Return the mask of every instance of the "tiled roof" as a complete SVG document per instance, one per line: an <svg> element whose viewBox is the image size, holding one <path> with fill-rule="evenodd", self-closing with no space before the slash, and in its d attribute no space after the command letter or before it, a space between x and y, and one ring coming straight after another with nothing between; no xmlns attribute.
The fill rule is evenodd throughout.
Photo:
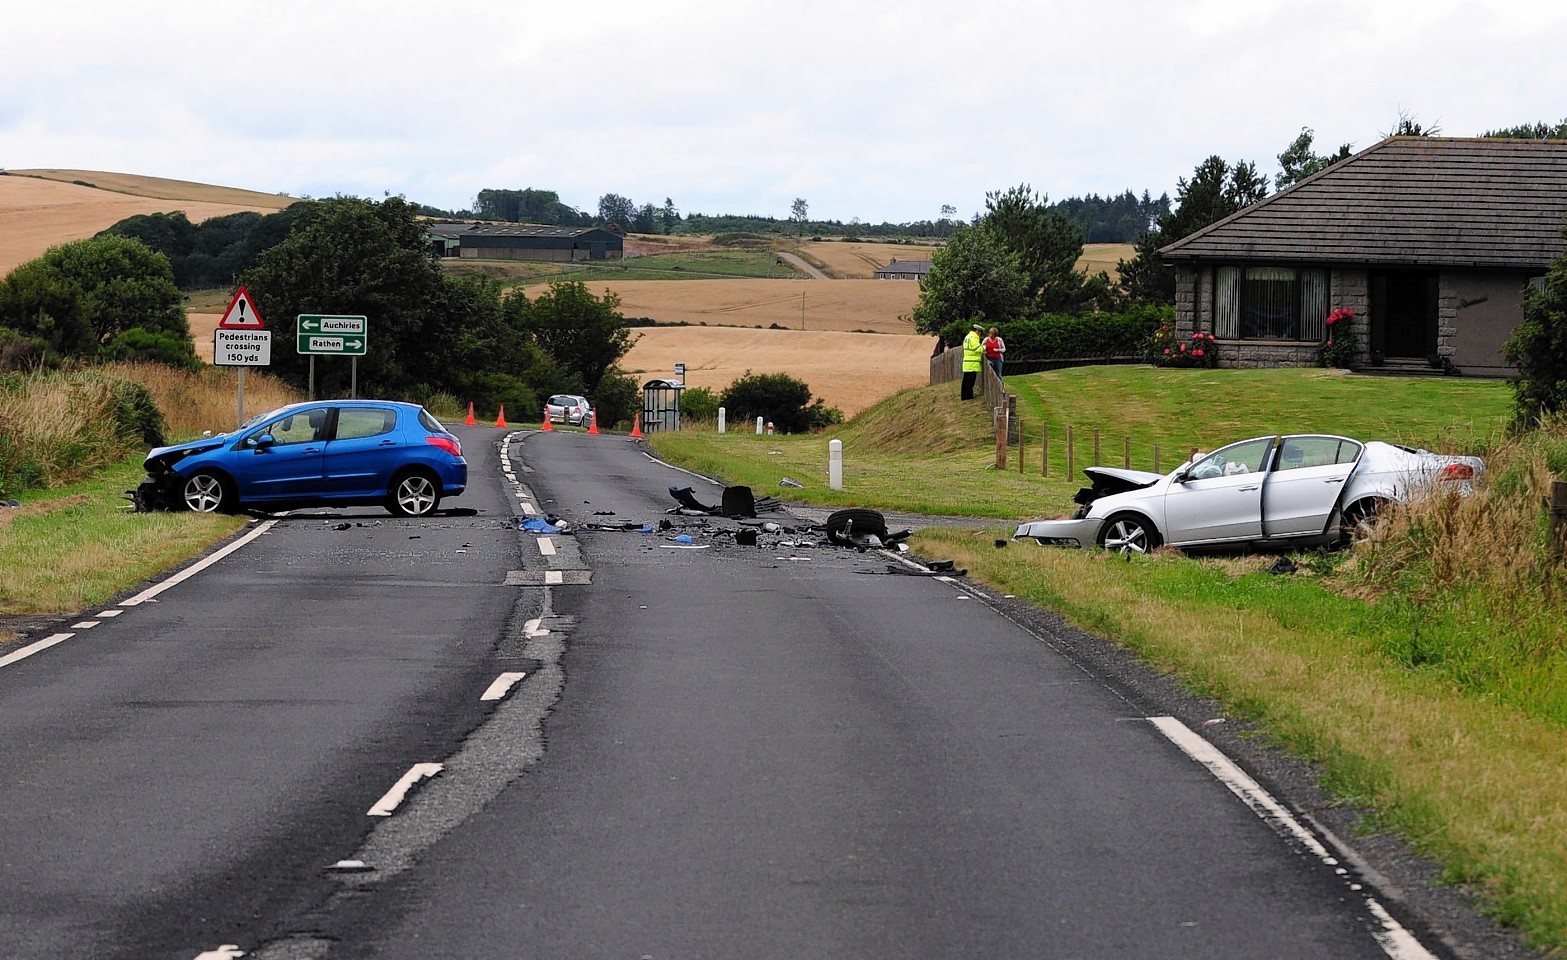
<svg viewBox="0 0 1567 960"><path fill-rule="evenodd" d="M1159 251L1168 260L1302 261L1336 263L1543 268L1564 252L1563 226L1567 219L1567 141L1392 137Z"/></svg>

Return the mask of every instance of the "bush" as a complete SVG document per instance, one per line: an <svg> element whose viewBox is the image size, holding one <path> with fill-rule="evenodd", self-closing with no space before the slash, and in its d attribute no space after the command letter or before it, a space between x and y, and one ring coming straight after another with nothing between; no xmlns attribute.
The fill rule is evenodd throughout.
<svg viewBox="0 0 1567 960"><path fill-rule="evenodd" d="M1211 368L1217 365L1218 353L1213 333L1195 332L1185 339L1169 324L1163 324L1155 332L1149 343L1147 354L1149 362L1158 366Z"/></svg>
<svg viewBox="0 0 1567 960"><path fill-rule="evenodd" d="M1344 308L1337 308L1325 320L1327 335L1319 346L1319 363L1323 367L1353 369L1357 365L1358 337L1354 329L1355 312Z"/></svg>
<svg viewBox="0 0 1567 960"><path fill-rule="evenodd" d="M1052 314L1024 318L998 327L1007 344L1006 358L1009 363L1017 361L1145 356L1150 339L1161 325L1173 325L1173 307L1139 306L1124 312L1093 312L1080 315Z"/></svg>
<svg viewBox="0 0 1567 960"><path fill-rule="evenodd" d="M133 327L116 334L100 351L101 359L108 361L155 362L186 370L194 370L204 366L196 355L190 338L165 331L151 331L141 327Z"/></svg>
<svg viewBox="0 0 1567 960"><path fill-rule="evenodd" d="M720 399L728 418L738 423L759 417L773 424L778 431L786 433L802 433L843 421L842 413L834 408L827 408L819 397L812 401L809 385L787 374L754 374L748 371L724 391Z"/></svg>
<svg viewBox="0 0 1567 960"><path fill-rule="evenodd" d="M135 438L150 448L164 445L167 427L164 417L151 391L141 383L128 380L113 380L110 384L110 393L115 405L115 420L122 435Z"/></svg>
<svg viewBox="0 0 1567 960"><path fill-rule="evenodd" d="M1525 297L1523 319L1503 347L1503 356L1519 371L1512 381L1515 394L1515 425L1527 428L1546 415L1567 409L1567 252L1553 263L1539 287L1532 287ZM1562 235L1567 238L1567 227Z"/></svg>
<svg viewBox="0 0 1567 960"><path fill-rule="evenodd" d="M682 393L680 403L682 419L706 422L715 422L717 418L717 411L720 405L719 395L707 387L686 388Z"/></svg>

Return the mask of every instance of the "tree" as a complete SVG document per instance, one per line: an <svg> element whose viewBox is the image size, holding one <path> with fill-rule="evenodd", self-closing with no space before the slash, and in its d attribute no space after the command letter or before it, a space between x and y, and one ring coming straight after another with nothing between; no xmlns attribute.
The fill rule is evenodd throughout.
<svg viewBox="0 0 1567 960"><path fill-rule="evenodd" d="M632 224L632 232L644 234L652 234L657 232L657 227L659 211L653 204L649 203L640 208Z"/></svg>
<svg viewBox="0 0 1567 960"><path fill-rule="evenodd" d="M1436 124L1426 127L1421 124L1414 115L1400 108L1398 119L1392 130L1383 134L1384 137L1401 136L1408 136L1423 137L1436 136L1440 134L1440 126Z"/></svg>
<svg viewBox="0 0 1567 960"><path fill-rule="evenodd" d="M1274 187L1280 190L1316 173L1350 156L1353 146L1348 143L1342 144L1336 153L1324 156L1315 154L1313 150L1314 131L1303 126L1299 135L1277 158L1282 172L1275 176Z"/></svg>
<svg viewBox="0 0 1567 960"><path fill-rule="evenodd" d="M665 234L673 233L680 221L680 215L671 198L666 197L662 211L662 227Z"/></svg>
<svg viewBox="0 0 1567 960"><path fill-rule="evenodd" d="M981 221L982 228L992 233L1008 249L1015 253L1026 278L1028 293L1037 309L1047 312L1070 309L1077 304L1085 279L1075 266L1082 253L1082 229L1060 213L1048 210L1046 197L1035 193L1027 183L1003 191L986 194L986 212Z"/></svg>
<svg viewBox="0 0 1567 960"><path fill-rule="evenodd" d="M1029 281L1018 254L1004 244L997 233L980 227L965 227L955 232L945 245L933 254L931 268L926 277L913 316L917 333L944 335L953 344L962 336L959 326L974 322L1002 323L1022 312L1028 301Z"/></svg>
<svg viewBox="0 0 1567 960"><path fill-rule="evenodd" d="M1567 409L1567 251L1555 260L1538 286L1532 286L1525 298L1523 319L1503 346L1503 356L1519 371L1512 381L1515 394L1515 426L1532 427L1541 417ZM1567 240L1567 227L1561 233Z"/></svg>
<svg viewBox="0 0 1567 960"><path fill-rule="evenodd" d="M637 208L631 199L612 193L607 193L600 198L598 205L598 219L606 225L618 225L623 232L633 227L637 214Z"/></svg>
<svg viewBox="0 0 1567 960"><path fill-rule="evenodd" d="M1555 124L1539 123L1525 124L1488 131L1481 135L1484 138L1527 139L1533 140L1548 139L1562 140L1567 139L1567 117Z"/></svg>
<svg viewBox="0 0 1567 960"><path fill-rule="evenodd" d="M520 292L507 300L508 309L558 366L561 376L580 385L582 392L591 396L597 391L604 376L631 349L634 339L619 311L620 298L608 290L602 299L594 296L581 281L551 283L548 289L530 303Z"/></svg>
<svg viewBox="0 0 1567 960"><path fill-rule="evenodd" d="M797 198L792 202L790 219L797 224L800 234L804 234L809 221L807 200L801 198Z"/></svg>
<svg viewBox="0 0 1567 960"><path fill-rule="evenodd" d="M1176 209L1161 218L1156 228L1138 239L1133 260L1118 262L1122 292L1135 303L1174 303L1175 281L1173 269L1161 263L1156 251L1267 197L1268 182L1249 161L1239 161L1233 167L1216 154L1197 165L1190 181L1182 177L1178 182Z"/></svg>
<svg viewBox="0 0 1567 960"><path fill-rule="evenodd" d="M743 376L735 380L722 394L721 403L732 422L740 423L760 418L773 424L778 431L785 433L801 433L840 421L843 415L835 409L826 407L820 398L812 399L809 385L785 373L755 374L748 370Z"/></svg>
<svg viewBox="0 0 1567 960"><path fill-rule="evenodd" d="M175 351L165 359L177 365L185 365L193 358L183 303L167 258L128 236L106 236L76 241L51 248L40 258L17 268L0 283L0 326L8 327L43 347L43 359L75 357L96 361L113 338L131 330L142 330L155 339L163 333L171 336L162 342Z"/></svg>

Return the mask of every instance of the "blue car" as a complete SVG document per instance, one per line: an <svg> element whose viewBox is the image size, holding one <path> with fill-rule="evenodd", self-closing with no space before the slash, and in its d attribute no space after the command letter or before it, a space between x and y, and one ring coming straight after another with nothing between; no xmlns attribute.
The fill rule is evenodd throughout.
<svg viewBox="0 0 1567 960"><path fill-rule="evenodd" d="M365 400L332 400L291 404L254 418L233 432L151 450L145 460L148 478L130 495L138 510L183 509L199 512L233 512L240 509L280 510L308 506L382 505L398 516L424 516L435 510L442 499L463 493L468 473L459 440L419 404Z"/></svg>

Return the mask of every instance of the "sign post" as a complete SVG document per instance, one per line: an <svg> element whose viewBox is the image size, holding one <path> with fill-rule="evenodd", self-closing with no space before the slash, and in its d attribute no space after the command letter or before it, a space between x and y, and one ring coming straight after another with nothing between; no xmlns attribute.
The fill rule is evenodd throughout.
<svg viewBox="0 0 1567 960"><path fill-rule="evenodd" d="M270 366L271 337L246 288L241 286L235 292L214 333L214 365L237 366L236 428L244 425L244 390L245 368L249 366Z"/></svg>
<svg viewBox="0 0 1567 960"><path fill-rule="evenodd" d="M316 355L350 356L351 360L351 397L357 396L357 357L366 355L368 319L362 315L320 315L302 314L296 318L296 347L298 354L310 356L310 397L314 399L314 364Z"/></svg>

